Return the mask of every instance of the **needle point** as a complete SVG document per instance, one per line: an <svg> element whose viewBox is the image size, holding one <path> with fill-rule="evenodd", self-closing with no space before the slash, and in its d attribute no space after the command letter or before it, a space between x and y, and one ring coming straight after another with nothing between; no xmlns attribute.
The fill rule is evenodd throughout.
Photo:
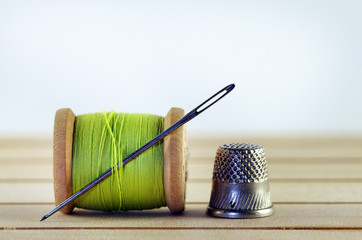
<svg viewBox="0 0 362 240"><path fill-rule="evenodd" d="M48 218L47 217L46 215L44 216L43 216L41 220L40 221L40 222Z"/></svg>

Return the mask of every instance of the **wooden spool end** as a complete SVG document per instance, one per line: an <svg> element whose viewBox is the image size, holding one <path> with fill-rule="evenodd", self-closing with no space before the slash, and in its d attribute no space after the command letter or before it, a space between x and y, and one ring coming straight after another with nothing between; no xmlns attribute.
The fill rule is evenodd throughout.
<svg viewBox="0 0 362 240"><path fill-rule="evenodd" d="M185 124L164 139L164 171L163 169L164 177L164 191L167 205L169 209L172 213L180 213L184 211L185 205L185 198L186 176L186 137ZM184 116L184 110L180 108L171 108L167 114L164 120L164 130L165 130L178 121Z"/></svg>
<svg viewBox="0 0 362 240"><path fill-rule="evenodd" d="M72 184L72 161L74 125L76 117L70 108L63 108L56 112L54 123L53 150L53 165L54 187L55 204L58 205L73 195ZM186 160L186 141L185 126L182 126L164 139L164 172L163 176L164 182L164 191L167 205L172 213L180 213L184 210L185 202ZM171 108L164 120L164 129L166 129L179 120L184 116L184 110L177 108ZM67 214L72 212L74 208L74 204L70 203L59 211Z"/></svg>
<svg viewBox="0 0 362 240"><path fill-rule="evenodd" d="M70 108L65 108L63 109L59 109L56 113L54 123L53 150L53 165L54 187L55 204L58 205L64 201L68 198L73 195L72 186L72 162L73 140L73 135L75 119L75 115ZM71 213L74 208L74 204L70 203L59 211L66 213Z"/></svg>

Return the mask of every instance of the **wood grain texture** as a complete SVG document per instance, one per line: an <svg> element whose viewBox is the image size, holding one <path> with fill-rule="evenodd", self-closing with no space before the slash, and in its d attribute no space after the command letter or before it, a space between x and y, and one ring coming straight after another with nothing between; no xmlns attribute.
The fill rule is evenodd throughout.
<svg viewBox="0 0 362 240"><path fill-rule="evenodd" d="M313 203L318 202L358 202L362 203L362 182L351 182L347 181L343 182L335 182L331 181L321 182L296 182L285 180L282 182L270 182L271 195L272 201L279 202L296 202L294 203L307 202ZM30 183L23 181L17 182L0 182L0 192L5 194L0 194L0 203L17 202L22 203L40 202L47 203L54 201L53 190L53 186L52 182L46 182L38 181ZM211 181L203 182L189 180L187 184L186 202L209 202L211 191ZM33 191L29 191L29 189L33 189Z"/></svg>
<svg viewBox="0 0 362 240"><path fill-rule="evenodd" d="M190 151L189 170L187 186L185 212L180 215L173 215L165 208L141 212L109 213L76 209L71 215L56 214L40 224L39 219L54 207L54 201L51 168L52 140L40 139L0 139L0 239L64 239L115 238L132 239L136 238L155 239L163 238L186 239L220 238L233 239L242 236L246 238L261 239L362 239L362 137L338 137L264 138L260 137L250 138L229 138L221 136L207 136L203 138L189 138L188 145ZM229 142L249 142L263 145L266 149L270 178L271 197L275 207L275 214L271 217L260 219L219 219L208 217L205 213L211 193L211 179L215 153L218 146Z"/></svg>
<svg viewBox="0 0 362 240"><path fill-rule="evenodd" d="M313 168L308 164L277 164L269 163L268 167L270 174L271 180L290 179L319 179L343 180L352 179L362 181L362 164L313 164ZM42 179L52 181L52 168L51 164L35 164L31 164L31 168L35 168L39 171L29 171L29 165L27 164L22 165L18 164L5 164L0 167L0 180L6 180L29 179L29 181L38 179ZM212 175L213 167L213 162L198 163L198 162L191 158L189 162L188 178L190 181L195 180L210 180Z"/></svg>
<svg viewBox="0 0 362 240"><path fill-rule="evenodd" d="M244 239L260 239L279 240L302 239L308 239L329 240L334 239L345 240L360 240L362 235L362 231L358 230L336 229L332 229L327 231L323 229L264 229L208 229L174 229L170 230L166 229L158 230L160 229L127 229L123 230L117 229L48 229L41 230L24 228L26 229L7 229L0 232L0 239L58 239L62 240L67 239L84 239L86 240L95 238L100 239L159 239L172 239L176 240L181 239L195 240L206 239L233 239L242 237Z"/></svg>
<svg viewBox="0 0 362 240"><path fill-rule="evenodd" d="M362 230L362 204L275 204L275 214L271 217L256 219L223 219L210 217L206 215L206 210L207 204L187 204L185 212L181 215L174 215L170 213L168 209L164 207L156 210L119 212L109 213L111 212L92 211L80 209L75 209L72 214L57 214L43 222L38 222L43 212L46 212L54 206L45 203L44 205L0 205L0 211L2 214L0 221L0 225L4 228L71 228L75 228L79 229L90 228L100 229L102 228L125 229L202 229L206 228L213 229L237 229L262 228L287 229L297 228L312 229L316 228L331 229L351 229Z"/></svg>

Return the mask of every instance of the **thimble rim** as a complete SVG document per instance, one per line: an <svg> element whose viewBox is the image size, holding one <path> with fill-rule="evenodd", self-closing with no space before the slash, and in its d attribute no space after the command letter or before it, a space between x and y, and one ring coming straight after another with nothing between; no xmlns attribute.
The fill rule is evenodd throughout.
<svg viewBox="0 0 362 240"><path fill-rule="evenodd" d="M207 215L214 217L225 218L235 219L252 218L258 218L267 217L273 215L274 211L274 207L272 204L269 208L253 210L232 211L229 210L217 209L208 206L207 211Z"/></svg>

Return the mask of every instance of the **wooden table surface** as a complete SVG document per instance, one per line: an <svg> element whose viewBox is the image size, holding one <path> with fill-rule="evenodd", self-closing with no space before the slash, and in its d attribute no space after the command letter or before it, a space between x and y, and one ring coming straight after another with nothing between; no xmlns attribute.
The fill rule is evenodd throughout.
<svg viewBox="0 0 362 240"><path fill-rule="evenodd" d="M309 137L291 138L285 137L230 138L214 136L200 138L190 137L188 142L190 155L188 167L189 175L187 187L186 210L184 214L177 216L170 214L167 208L139 212L109 213L93 211L77 210L72 215L56 214L44 222L39 222L40 218L54 207L52 169L52 139L0 139L0 239L87 239L91 238L150 239L168 238L177 239L234 239L238 238L271 239L362 239L362 137ZM274 216L258 219L221 219L208 217L205 213L210 196L212 171L216 149L219 145L232 142L245 142L259 144L265 147L270 175L270 188L275 211Z"/></svg>

